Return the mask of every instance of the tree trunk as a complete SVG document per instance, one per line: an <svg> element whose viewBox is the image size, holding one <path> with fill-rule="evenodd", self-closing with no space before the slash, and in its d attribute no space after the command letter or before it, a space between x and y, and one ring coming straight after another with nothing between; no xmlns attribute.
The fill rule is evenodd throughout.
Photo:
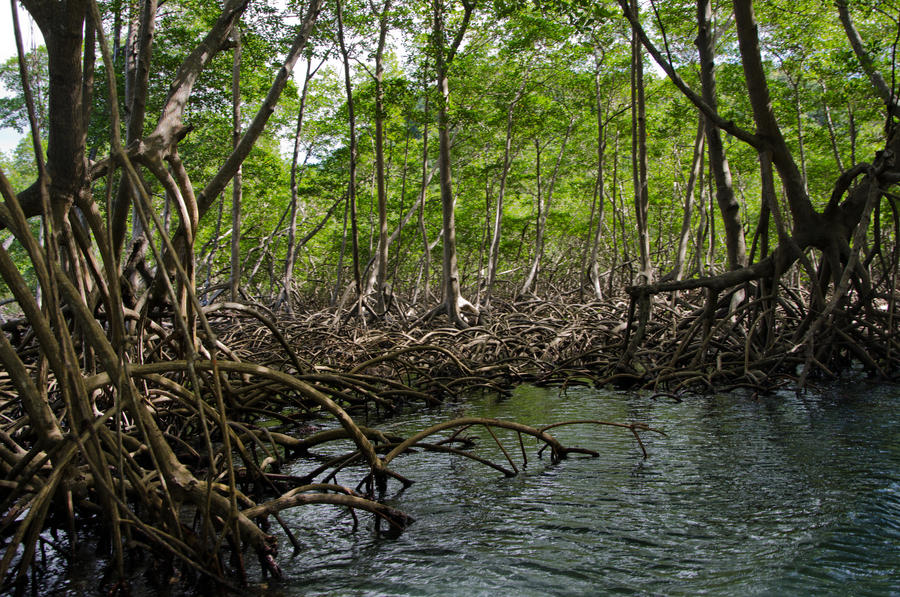
<svg viewBox="0 0 900 597"><path fill-rule="evenodd" d="M881 74L876 70L872 60L865 48L865 45L858 31L853 23L846 0L836 0L840 20L855 55L879 97L893 114L900 114L900 106L891 86L885 80Z"/></svg>
<svg viewBox="0 0 900 597"><path fill-rule="evenodd" d="M733 192L732 178L719 128L709 119L703 119L706 123L706 135L710 165L716 188L716 199L724 223L728 269L736 269L746 265L746 249L744 235L740 217L740 209ZM702 95L703 101L713 110L717 110L717 103L715 73L715 37L712 31L711 19L712 15L710 0L698 0L697 8L698 33L696 41L700 56Z"/></svg>
<svg viewBox="0 0 900 597"><path fill-rule="evenodd" d="M619 155L619 132L617 128L614 140L613 169L611 183L612 193L611 202L613 209L613 232L614 240L616 237L616 224L618 221L622 247L621 252L623 265L629 263L630 259L628 243L628 236L626 232L625 219L625 211L624 194L620 188L621 182L618 175ZM608 284L608 293L612 293L619 252L614 244L613 262Z"/></svg>
<svg viewBox="0 0 900 597"><path fill-rule="evenodd" d="M644 283L651 283L653 277L650 259L649 232L649 195L647 173L646 118L643 76L643 60L640 40L635 32L632 36L631 86L632 100L632 172L635 212L638 230L638 240L641 270L639 274ZM637 0L631 0L631 9L636 16L638 12Z"/></svg>
<svg viewBox="0 0 900 597"><path fill-rule="evenodd" d="M356 174L358 149L357 145L356 124L350 70L350 62L349 53L346 47L344 36L341 0L337 0L337 16L339 45L344 67L344 78L348 110L349 134L349 168L348 199L350 211L351 237L351 244L354 280L357 297L359 297L362 291L359 258L358 226L356 196Z"/></svg>
<svg viewBox="0 0 900 597"><path fill-rule="evenodd" d="M220 243L222 239L221 231L224 207L224 202L220 202L218 207L216 221L213 238L208 242L206 246L201 249L200 256L205 248L207 251L205 260L206 272L206 278L204 283L202 292L205 292L212 285L213 266L215 259L220 247Z"/></svg>
<svg viewBox="0 0 900 597"><path fill-rule="evenodd" d="M819 81L822 92L822 106L829 134L829 139L833 155L835 159L835 163L839 171L843 172L845 168L837 142L837 135L836 130L827 98L827 89L823 80Z"/></svg>
<svg viewBox="0 0 900 597"><path fill-rule="evenodd" d="M591 224L596 220L596 226L590 246L589 270L588 274L594 295L597 300L601 300L603 295L600 283L600 276L598 259L599 253L599 246L603 231L604 215L604 155L606 147L606 142L604 122L605 115L602 109L601 95L602 91L601 78L601 68L604 56L600 47L595 45L594 55L595 59L595 103L597 114L597 175L595 180ZM596 208L596 218L593 216Z"/></svg>
<svg viewBox="0 0 900 597"><path fill-rule="evenodd" d="M489 174L485 171L484 176L484 207L485 205L484 217L481 227L481 238L479 244L476 283L475 305L483 306L482 298L482 294L486 284L486 258L485 254L489 251L488 242L489 232L491 228L491 197L493 190L493 186L491 178Z"/></svg>
<svg viewBox="0 0 900 597"><path fill-rule="evenodd" d="M707 265L708 244L707 237L709 230L709 217L706 199L706 187L705 166L701 158L701 165L698 178L697 187L699 191L699 198L697 203L699 208L699 220L695 240L696 268L699 276L707 275Z"/></svg>
<svg viewBox="0 0 900 597"><path fill-rule="evenodd" d="M405 207L405 199L407 188L409 157L410 133L409 123L407 120L405 128L404 158L401 182L399 213L402 214ZM397 243L401 253L403 249L402 228L409 219L405 217L398 227L397 234ZM394 282L397 286L397 273L401 260L400 256L398 253L394 260L394 265L391 276ZM410 219L412 214L407 214Z"/></svg>
<svg viewBox="0 0 900 597"><path fill-rule="evenodd" d="M708 199L708 205L707 210L708 214L707 227L707 244L705 248L706 254L706 260L709 269L710 275L714 275L716 270L716 248L717 244L716 219L716 211L715 200L714 177L710 167L706 181L706 192Z"/></svg>
<svg viewBox="0 0 900 597"><path fill-rule="evenodd" d="M156 20L157 0L145 0L141 5L139 16L133 13L136 18L130 19L126 45L125 100L128 109L128 120L126 126L126 146L142 137L146 113L146 103L148 94L150 66ZM111 220L113 248L117 255L121 253L124 242L128 211L136 192L124 177L119 186L111 211ZM138 260L143 260L146 249L146 242L139 218L132 217L132 242L135 246L129 259L129 270L135 270Z"/></svg>
<svg viewBox="0 0 900 597"><path fill-rule="evenodd" d="M49 194L51 214L55 230L60 230L68 215L69 209L81 192L87 189L85 148L87 129L84 119L82 53L83 31L88 2L79 0L67 6L66 10L59 10L48 1L30 0L23 3L36 22L44 38L48 51L49 87L49 126L46 167L49 178ZM41 212L40 200L37 196L31 211L24 205L26 217Z"/></svg>
<svg viewBox="0 0 900 597"><path fill-rule="evenodd" d="M288 243L286 251L282 296L280 301L289 313L293 312L292 298L293 274L297 251L296 242L298 215L300 209L298 191L299 180L302 173L298 172L299 153L305 108L311 78L322 64L324 60L313 70L312 65L312 57L310 56L307 61L306 74L301 92L294 138L290 176L291 201L290 206L290 220L288 230ZM309 156L309 150L306 157L306 160Z"/></svg>
<svg viewBox="0 0 900 597"><path fill-rule="evenodd" d="M513 113L517 104L524 95L530 72L530 69L525 75L521 85L513 99L507 106L506 130L504 148L504 155L499 184L497 200L495 207L493 226L488 258L485 294L483 304L485 308L489 307L493 291L499 259L499 250L501 237L503 209L507 179L512 161L511 151L512 141Z"/></svg>
<svg viewBox="0 0 900 597"><path fill-rule="evenodd" d="M802 62L799 66L800 72L794 77L785 69L785 73L792 90L794 114L796 120L798 157L800 161L800 167L804 188L808 191L808 179L805 146L803 135L803 128L802 123L803 113L800 100L800 88L802 80Z"/></svg>
<svg viewBox="0 0 900 597"><path fill-rule="evenodd" d="M703 164L703 152L705 136L705 118L701 115L698 122L698 128L693 149L692 164L688 182L685 192L682 224L680 232L673 270L666 278L676 280L682 280L691 228L691 223L694 200L694 194Z"/></svg>
<svg viewBox="0 0 900 597"><path fill-rule="evenodd" d="M541 165L541 157L543 148L538 139L533 139L535 151L535 206L536 210L535 227L535 249L530 268L519 294L523 295L529 293L536 275L540 258L539 251L539 247L542 247L543 235L543 226L546 219L544 210L543 191L543 183Z"/></svg>
<svg viewBox="0 0 900 597"><path fill-rule="evenodd" d="M439 165L442 214L443 246L442 268L443 276L443 302L449 318L454 325L459 325L462 321L459 309L459 303L461 296L457 259L455 219L455 201L453 195L450 162L450 144L447 105L449 98L448 78L441 64L438 68L439 105L438 114Z"/></svg>
<svg viewBox="0 0 900 597"><path fill-rule="evenodd" d="M385 297L388 254L387 205L385 181L384 134L384 100L383 77L384 70L383 57L388 27L388 14L392 0L385 0L379 19L379 33L375 59L375 167L377 191L378 215L378 228L379 234L375 260L376 278L375 288L378 313L384 313L386 302Z"/></svg>
<svg viewBox="0 0 900 597"><path fill-rule="evenodd" d="M232 182L232 220L231 257L230 261L231 269L230 292L231 300L236 302L239 297L241 274L240 245L241 235L242 173L242 169L239 165ZM240 80L241 57L242 47L240 29L236 24L233 31L235 46L233 52L232 85L232 149L236 148L241 137Z"/></svg>
<svg viewBox="0 0 900 597"><path fill-rule="evenodd" d="M443 251L442 267L443 275L443 308L452 324L459 327L468 327L460 312L461 305L470 305L461 296L456 247L455 206L451 175L451 152L449 130L449 69L465 33L475 4L464 3L465 11L463 19L450 46L446 48L444 40L444 0L433 0L433 40L435 44L435 67L437 82L439 161L439 167L442 213Z"/></svg>
<svg viewBox="0 0 900 597"><path fill-rule="evenodd" d="M343 219L341 242L341 247L338 256L338 262L336 266L335 285L331 297L330 304L333 308L336 305L341 292L343 272L343 263L346 250L347 238L347 228L349 216L349 194L347 194L345 204Z"/></svg>
<svg viewBox="0 0 900 597"><path fill-rule="evenodd" d="M553 192L557 181L560 168L565 152L566 145L576 121L574 117L570 121L562 141L560 147L545 197L542 201L542 194L540 174L540 156L541 150L539 141L535 139L535 145L537 152L537 198L538 216L536 226L535 251L530 270L519 294L526 294L533 293L535 285L540 269L540 263L543 257L544 239L547 218L551 205Z"/></svg>
<svg viewBox="0 0 900 597"><path fill-rule="evenodd" d="M426 93L424 104L424 116L422 150L422 175L418 208L418 223L423 245L423 252L422 279L424 290L423 294L425 302L428 303L430 292L430 264L431 252L424 217L424 208L427 196L428 150L429 99ZM418 296L418 290L419 286L417 282L413 303Z"/></svg>

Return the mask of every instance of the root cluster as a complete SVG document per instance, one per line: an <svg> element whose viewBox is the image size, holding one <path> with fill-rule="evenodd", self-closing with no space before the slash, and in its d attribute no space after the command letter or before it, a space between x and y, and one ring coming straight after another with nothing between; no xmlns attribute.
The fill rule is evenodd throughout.
<svg viewBox="0 0 900 597"><path fill-rule="evenodd" d="M15 375L0 375L3 518L0 529L6 548L0 566L6 587L25 586L28 569L39 577L43 559L35 556L47 547L66 560L74 553L82 528L98 532L110 555L110 579L125 578L131 552L116 545L151 550L160 557L163 576L211 577L224 586L246 580L245 547L250 547L264 573L278 575L277 546L269 526L278 522L296 550L303 545L278 514L285 508L327 503L373 514L384 532L402 532L412 518L381 501L390 484L412 485L413 481L394 471L391 463L413 449L471 459L507 476L518 475L534 448L554 462L573 454L597 455L559 442L549 430L511 421L477 418L451 420L404 438L358 424L365 415L391 412L406 404L434 404L475 391L507 392L514 384L571 382L585 367L566 366L567 359L599 350L597 331L605 327L596 307L531 304L497 315L493 321L461 331L453 328L404 328L391 322L335 328L332 313L318 312L300 316L275 315L260 306L223 302L204 309L198 351L187 350L177 329L133 312L133 362L123 363L103 340L102 321L76 312L73 331L81 324L82 356L86 364L83 377L61 384L42 357L34 335L25 326L13 335L24 369ZM58 437L41 437L34 410L21 396L23 378L45 380L45 388L32 388L34 403L47 404L45 427L62 431ZM634 436L647 457L639 433L658 431L636 422L577 421L556 423L619 427ZM284 475L282 464L297 457L310 461L302 474ZM492 447L481 448L471 435L472 428L487 430ZM337 441L346 450L337 456L323 457L318 448Z"/></svg>
<svg viewBox="0 0 900 597"><path fill-rule="evenodd" d="M400 317L340 324L332 310L277 315L258 304L220 303L204 308L199 351L186 351L177 330L134 313L135 360L125 366L98 368L75 385L89 399L91 412L71 415L72 399L39 354L34 333L24 327L11 333L29 378L47 380L42 391L50 410L42 415L65 432L58 438L37 435L36 415L21 399L23 388L15 375L0 372L0 464L3 468L2 571L6 584L24 586L27 570L40 570L37 549L49 546L68 558L83 526L97 523L121 579L128 558L116 555L115 544L154 550L170 568L196 578L210 576L223 585L246 580L243 545L251 547L264 573L279 574L276 544L269 525L279 523L296 550L303 544L278 514L286 508L327 503L374 515L382 532L401 532L412 518L382 502L390 484L412 485L391 463L411 450L443 453L474 460L507 477L518 474L535 447L555 462L573 453L595 455L588 450L563 445L551 434L555 425L574 424L619 427L632 434L646 457L640 432L660 432L639 422L565 421L539 428L512 421L468 417L444 422L404 438L358 423L410 404L431 405L479 391L506 393L517 384L598 385L647 389L678 398L688 392L747 386L758 393L859 369L887 377L898 371L898 342L890 309L843 306L828 312L825 326L809 311L810 297L784 287L774 302L745 285L721 295L696 290L667 295L637 290L628 298L581 304L542 301L498 302L477 324L464 329L418 324ZM82 348L84 361L112 363L117 357L90 341L89 319L75 316L87 341ZM284 474L281 465L297 457L308 463L303 473ZM469 431L487 429L486 447L478 446ZM322 446L340 441L340 453Z"/></svg>

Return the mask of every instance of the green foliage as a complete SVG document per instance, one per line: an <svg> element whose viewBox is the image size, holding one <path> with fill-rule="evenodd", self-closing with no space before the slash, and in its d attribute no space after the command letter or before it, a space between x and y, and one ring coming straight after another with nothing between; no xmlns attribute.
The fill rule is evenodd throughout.
<svg viewBox="0 0 900 597"><path fill-rule="evenodd" d="M572 125L548 219L547 262L573 272L596 224L592 219L600 142L605 146L601 267L622 263L623 251L633 254L634 221L630 165L629 31L616 3L579 0L496 0L476 6L470 29L452 65L450 117L460 265L464 279L473 284L484 264L503 164L508 114L513 116L500 261L510 280L520 275L533 250L537 188L535 142L540 148L543 185L548 183L565 130ZM884 112L846 39L833 6L817 0L755 4L774 109L797 161L802 145L810 195L817 206L826 203L839 170L869 158L884 140ZM387 14L389 34L383 83L389 233L394 231L421 193L424 132L430 126L426 176L438 159L429 38L432 5L394 0ZM286 249L284 218L290 203L290 157L306 61L304 57L262 139L243 166L244 220L242 255L251 266L263 253L265 262L249 282L271 293ZM659 270L669 267L680 229L698 112L650 62L645 65L650 189L650 231ZM300 237L312 229L347 192L347 109L339 63L331 57L314 76L307 96L300 142ZM358 203L362 260L370 258L375 225L374 158L375 87L372 75L381 4L359 1L344 2L346 36L351 43L354 95L359 137ZM193 128L178 149L197 188L212 177L231 150L231 50L218 54L196 83L185 118ZM241 94L244 123L249 122L266 93L295 30L298 7L250 3L240 22L242 47ZM172 74L220 12L219 3L208 0L169 0L159 7L145 133L150 131L166 97ZM642 4L642 21L688 85L698 90L695 3L680 1ZM713 16L717 37L716 79L719 114L752 132L753 121L731 14L723 4ZM299 286L320 291L333 282L342 246L349 260L349 243L344 243L344 204L339 202L330 219L304 249L295 274ZM760 211L758 159L754 149L726 135L725 145L749 243ZM850 8L877 67L890 78L896 26L878 2L853 2ZM397 272L396 286L410 289L417 274L423 251L415 216L391 249L391 268ZM8 92L0 101L0 125L25 129L17 64L11 60L0 67L0 80ZM105 77L98 62L89 145L101 156L108 142ZM333 53L334 9L326 6L307 54L313 67ZM25 143L1 165L17 189L27 187L34 177ZM436 175L425 190L424 218L429 241L436 240L441 220ZM228 227L215 207L202 222L196 245L212 251ZM27 57L39 98L45 86L46 53L41 47ZM462 5L447 1L447 36L453 36ZM709 173L704 169L694 200L709 207ZM227 252L220 242L211 270L227 276ZM117 8L124 24L132 7L114 3L104 7L110 29ZM697 208L690 226L694 236L702 222ZM123 53L115 63L122 89ZM228 214L229 193L223 193L223 214ZM714 259L724 260L719 237ZM889 225L889 209L880 212Z"/></svg>
<svg viewBox="0 0 900 597"><path fill-rule="evenodd" d="M6 94L0 98L0 128L12 128L23 134L30 127L25 102L24 88L21 79L18 58L14 55L0 66L0 85ZM48 105L47 90L48 58L46 48L41 46L27 53L24 60L29 78L29 84L33 97L38 127L44 137L46 135L48 121L47 116Z"/></svg>
<svg viewBox="0 0 900 597"><path fill-rule="evenodd" d="M28 134L18 144L15 149L5 154L0 152L0 170L10 183L13 189L20 192L32 184L37 177L37 169L33 155L31 138ZM36 280L33 268L25 250L18 241L12 239L10 231L4 230L0 232L0 244L9 244L8 250L13 260L17 265L25 280L31 287L36 288ZM35 218L30 221L33 236L39 238L40 218ZM0 300L8 298L10 293L5 283L0 278ZM6 313L1 308L0 313Z"/></svg>

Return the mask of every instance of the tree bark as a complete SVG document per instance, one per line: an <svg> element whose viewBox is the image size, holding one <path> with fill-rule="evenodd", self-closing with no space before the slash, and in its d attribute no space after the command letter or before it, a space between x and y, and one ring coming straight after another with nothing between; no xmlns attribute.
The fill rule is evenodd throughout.
<svg viewBox="0 0 900 597"><path fill-rule="evenodd" d="M673 269L668 275L663 277L661 281L667 279L681 280L684 273L684 265L686 261L687 251L691 228L691 224L695 192L703 163L703 150L705 143L705 128L704 117L700 115L698 121L698 128L694 143L691 169L685 193L682 223Z"/></svg>
<svg viewBox="0 0 900 597"><path fill-rule="evenodd" d="M466 302L461 295L456 246L455 209L451 173L451 148L449 130L449 68L466 32L474 7L474 3L464 2L464 15L454 38L449 47L445 45L444 0L433 0L433 34L432 39L435 46L435 67L437 83L438 114L439 168L442 211L443 250L442 268L443 274L443 307L451 323L459 327L468 327L459 310Z"/></svg>
<svg viewBox="0 0 900 597"><path fill-rule="evenodd" d="M283 285L281 300L289 314L293 312L292 298L291 294L293 283L293 272L296 261L297 245L296 241L299 206L298 186L301 174L298 170L299 153L304 116L310 81L319 68L324 62L324 58L314 70L312 66L312 56L307 59L307 67L301 92L294 138L290 176L291 201L290 206L290 220L288 230L288 243L286 251ZM306 159L310 156L308 151Z"/></svg>
<svg viewBox="0 0 900 597"><path fill-rule="evenodd" d="M493 291L499 259L499 251L502 227L502 219L507 179L512 160L511 152L512 142L512 132L514 120L513 115L516 105L524 96L530 72L530 68L526 73L520 86L512 100L507 106L506 123L506 128L503 163L500 176L497 199L495 209L492 233L488 256L485 294L483 304L485 308L489 307Z"/></svg>
<svg viewBox="0 0 900 597"><path fill-rule="evenodd" d="M565 132L548 186L546 194L542 193L540 174L540 157L541 149L539 140L535 139L535 143L537 154L537 198L538 216L536 224L535 251L529 272L519 294L526 294L533 293L535 285L540 269L540 265L543 255L545 234L547 218L551 206L553 193L557 181L560 168L565 152L566 146L576 121L574 117L570 121Z"/></svg>
<svg viewBox="0 0 900 597"><path fill-rule="evenodd" d="M128 107L128 120L126 126L126 146L141 138L145 121L150 68L156 19L157 0L145 0L142 5L138 19L131 19L126 44L125 102ZM117 255L121 253L124 242L128 211L136 191L131 188L127 180L123 179L120 183L111 210L111 226L113 249ZM145 244L139 218L132 217L132 242L138 245ZM138 247L138 259L143 259L144 247ZM136 28L136 36L131 33Z"/></svg>
<svg viewBox="0 0 900 597"><path fill-rule="evenodd" d="M732 185L732 178L719 129L711 119L704 119L706 126L706 136L711 170L716 188L716 200L723 219L725 231L728 269L736 269L746 265L746 249L743 229L740 217L740 207L735 198ZM697 0L698 35L696 41L700 57L702 96L704 102L713 110L717 111L717 103L715 73L715 37L712 31L712 13L710 0Z"/></svg>
<svg viewBox="0 0 900 597"><path fill-rule="evenodd" d="M809 229L818 218L806 192L802 175L794 160L774 115L760 50L756 22L751 2L747 0L734 0L734 6L739 44L748 92L757 129L757 136L766 140L772 155L772 161L782 180L795 226L795 232L814 232Z"/></svg>
<svg viewBox="0 0 900 597"><path fill-rule="evenodd" d="M638 240L641 270L639 274L646 283L650 283L653 277L650 259L648 212L649 200L647 173L646 121L643 75L643 60L640 41L636 32L632 32L632 48L631 77L632 109L632 174L635 212L638 230ZM631 0L631 10L635 16L638 12L637 0Z"/></svg>
<svg viewBox="0 0 900 597"><path fill-rule="evenodd" d="M391 0L385 0L379 18L379 28L378 43L375 55L375 161L378 213L378 229L379 233L375 264L376 276L375 288L377 308L381 314L385 311L385 297L388 254L387 210L385 175L384 136L384 96L383 81L384 69L383 58L388 26L388 16L391 5ZM374 13L374 5L370 4Z"/></svg>
<svg viewBox="0 0 900 597"><path fill-rule="evenodd" d="M427 195L428 177L428 145L429 133L428 129L429 117L429 102L427 92L424 103L424 116L422 150L422 174L418 206L418 223L423 245L423 252L422 279L424 290L423 294L426 304L429 299L430 291L430 276L431 250L424 218L424 209ZM413 303L418 295L419 284L417 283Z"/></svg>
<svg viewBox="0 0 900 597"><path fill-rule="evenodd" d="M832 116L831 110L828 104L827 95L827 88L824 81L820 79L819 82L822 92L822 98L821 102L829 134L829 139L836 165L839 171L843 172L845 168L837 142L837 137L836 128Z"/></svg>
<svg viewBox="0 0 900 597"><path fill-rule="evenodd" d="M42 34L48 51L49 87L49 125L46 168L49 179L49 196L53 222L56 229L62 227L71 206L82 192L88 192L86 153L87 124L84 120L82 53L84 25L89 3L84 0L78 0L69 4L65 10L60 10L50 0L26 0L23 4L34 19ZM42 212L39 190L33 185L33 194L24 193L22 204L26 217Z"/></svg>
<svg viewBox="0 0 900 597"><path fill-rule="evenodd" d="M232 221L231 254L230 264L231 268L230 293L232 301L237 302L239 297L241 278L241 261L240 257L242 186L242 168L239 164L232 182ZM236 150L241 134L241 112L240 75L242 46L240 29L237 23L233 29L235 46L233 52L232 85L232 148Z"/></svg>
<svg viewBox="0 0 900 597"><path fill-rule="evenodd" d="M596 220L596 227L590 241L590 255L588 269L588 275L595 298L600 301L603 295L600 283L599 261L598 263L600 241L603 233L604 215L604 157L606 146L606 137L601 97L602 93L601 76L601 71L604 55L598 43L594 48L595 66L595 108L597 112L597 174L595 180L591 224Z"/></svg>
<svg viewBox="0 0 900 597"><path fill-rule="evenodd" d="M894 115L900 114L900 106L897 98L890 87L881 74L875 67L871 58L866 50L865 45L858 31L853 23L846 0L836 0L840 20L853 50L864 72L869 78L871 84L880 98Z"/></svg>
<svg viewBox="0 0 900 597"><path fill-rule="evenodd" d="M356 192L357 153L358 153L355 115L351 80L350 75L350 60L344 37L342 10L342 0L337 0L337 16L339 45L344 67L344 80L348 111L349 135L349 167L348 200L350 212L352 261L353 275L357 297L361 295L362 290L360 270Z"/></svg>

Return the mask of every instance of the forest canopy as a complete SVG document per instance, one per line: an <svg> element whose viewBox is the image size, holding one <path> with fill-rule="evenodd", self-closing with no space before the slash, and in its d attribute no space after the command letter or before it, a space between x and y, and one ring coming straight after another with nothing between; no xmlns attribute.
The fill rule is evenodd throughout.
<svg viewBox="0 0 900 597"><path fill-rule="evenodd" d="M474 8L449 72L447 126L452 139L452 169L460 282L482 298L500 284L507 293L519 289L532 269L545 270L536 280L570 291L592 276L592 295L633 283L643 266L635 211L631 156L630 28L617 6L597 4L486 4ZM302 52L272 114L242 164L242 224L238 230L239 284L253 296L286 298L291 292L333 304L342 268L353 259L343 226L351 147L343 67L334 29L334 7L323 6L311 39ZM380 195L390 241L382 284L389 280L395 293L420 298L428 281L440 278L439 260L425 258L423 234L432 253L442 246L439 177L430 172L438 161L439 143L424 147L424 133L434 134L437 111L430 7L389 3L385 6L347 5L344 25L354 113L358 261L374 272L380 261ZM826 207L836 178L882 148L885 136L884 106L851 47L835 6L821 2L759 5L760 51L776 118L814 207ZM728 226L711 197L719 195L716 177L705 159L694 169L698 111L646 52L642 52L645 104L647 234L655 280L681 269L677 277L708 275L729 267ZM177 145L187 174L195 185L213 177L231 151L234 127L232 81L238 81L239 131L243 132L261 107L297 24L299 8L250 4L240 18L241 53L234 72L233 34L200 72L182 109L180 126L191 129ZM129 139L123 120L122 136L127 143L153 131L178 65L219 15L216 5L166 3L157 9L145 75L138 72L139 13L113 2L101 12L116 71L120 114L130 115L129 92L141 96ZM715 105L722 119L750 132L754 127L731 9L725 5L712 14ZM669 2L645 5L645 28L688 88L701 95L695 6ZM749 246L760 233L774 246L777 235L773 221L759 231L763 201L757 150L726 130L723 138L739 233ZM218 198L204 197L194 242L198 281L203 289L231 278L231 194L221 190ZM854 18L874 73L891 75L893 15L885 5L855 7ZM98 162L109 153L108 94L103 64L96 64L83 152ZM37 124L45 143L48 137L47 51L41 47L28 54ZM27 119L16 58L1 71L5 86L13 92L0 107L2 121L25 132ZM26 190L37 177L26 139L20 151L4 157L4 171L18 193ZM114 242L121 253L144 233L127 210L120 210ZM145 180L156 208L170 221L176 213L161 181ZM448 6L448 27L457 26L466 9ZM26 214L38 210L34 195L25 194ZM299 248L297 241L320 225L320 229ZM420 200L425 234L416 227ZM890 229L890 209L879 214Z"/></svg>

